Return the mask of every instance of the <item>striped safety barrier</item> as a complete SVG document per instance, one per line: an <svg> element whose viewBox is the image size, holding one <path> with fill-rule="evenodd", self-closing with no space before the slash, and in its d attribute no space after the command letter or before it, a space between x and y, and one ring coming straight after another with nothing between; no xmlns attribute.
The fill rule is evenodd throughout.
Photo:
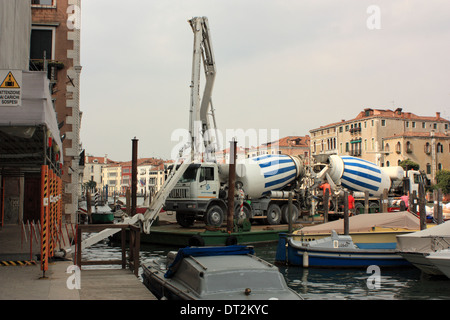
<svg viewBox="0 0 450 320"><path fill-rule="evenodd" d="M19 260L21 261L12 261L6 260L8 261L0 261L0 266L30 266L38 264L33 260L27 261Z"/></svg>

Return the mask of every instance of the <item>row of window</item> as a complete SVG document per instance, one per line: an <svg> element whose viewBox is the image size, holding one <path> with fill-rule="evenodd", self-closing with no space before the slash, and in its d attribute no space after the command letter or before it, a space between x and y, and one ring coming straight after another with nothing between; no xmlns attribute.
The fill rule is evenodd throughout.
<svg viewBox="0 0 450 320"><path fill-rule="evenodd" d="M429 155L432 151L432 147L430 143L426 142L424 146L424 152ZM407 140L406 145L406 152L408 153L412 153L413 151L413 144ZM443 153L444 151L444 147L441 143L437 143L436 148L436 153ZM402 149L401 142L397 142L395 146L395 152L400 153L402 152ZM390 151L390 147L389 143L386 143L384 150L388 152ZM450 151L450 143L449 145L449 153Z"/></svg>
<svg viewBox="0 0 450 320"><path fill-rule="evenodd" d="M426 166L426 174L432 174L432 167L430 163L427 163ZM442 163L438 163L437 168L438 171L443 170L443 166ZM390 161L386 161L386 167L389 167L391 165ZM398 160L396 166L400 165L401 160ZM382 165L383 167L383 164Z"/></svg>
<svg viewBox="0 0 450 320"><path fill-rule="evenodd" d="M361 131L361 122L357 123L351 124L348 124L344 126L340 126L338 130L340 132L339 133L348 132L350 131L352 133ZM417 126L417 122L415 121L405 121L405 124L406 128L416 128ZM381 126L384 127L386 126L386 121L385 119L381 119ZM333 131L331 132L336 132L336 128L332 128L330 129L326 129L326 133L329 134L331 129ZM426 129L426 123L428 122L421 122L421 125L422 129ZM437 123L432 123L432 129L437 130ZM444 125L445 130L448 130L449 126L447 122ZM374 119L372 119L371 122L371 126L374 127L375 125ZM367 121L364 121L364 128L367 128ZM319 132L314 132L313 131L312 136L316 136ZM322 135L324 134L324 130L321 130L320 134Z"/></svg>

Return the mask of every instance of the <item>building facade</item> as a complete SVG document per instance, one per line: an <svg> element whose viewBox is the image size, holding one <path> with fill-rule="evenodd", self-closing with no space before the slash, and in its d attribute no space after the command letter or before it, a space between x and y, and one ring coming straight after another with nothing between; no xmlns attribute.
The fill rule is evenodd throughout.
<svg viewBox="0 0 450 320"><path fill-rule="evenodd" d="M310 155L310 135L304 136L290 136L284 137L276 141L271 142L263 144L255 148L252 148L247 151L246 157L249 158L264 155L282 154L287 155L296 155L300 156L308 163Z"/></svg>
<svg viewBox="0 0 450 320"><path fill-rule="evenodd" d="M80 134L81 117L80 104L80 74L82 68L80 64L80 22L81 0L31 0L32 18L30 58L30 70L43 70L47 72L51 83L54 105L63 142L63 168L62 172L63 188L63 214L68 222L75 222L82 181L83 169L80 165L80 155L81 151Z"/></svg>
<svg viewBox="0 0 450 320"><path fill-rule="evenodd" d="M114 161L108 159L106 154L104 157L98 157L87 155L85 157L85 161L83 173L83 185L90 181L95 181L97 186L101 186L103 183L103 177L102 172L103 168L108 164L114 163Z"/></svg>
<svg viewBox="0 0 450 320"><path fill-rule="evenodd" d="M164 161L160 159L150 158L142 158L137 160L137 194L143 195L159 191L165 181L165 174ZM104 189L107 185L109 195L125 195L128 188L131 188L132 174L132 165L131 161L123 162L116 162L112 161L106 165L102 165L101 172L101 184L98 186Z"/></svg>
<svg viewBox="0 0 450 320"><path fill-rule="evenodd" d="M384 162L384 166L396 166L402 161L408 159L419 164L421 170L425 171L429 179L436 184L435 178L438 171L445 169L450 170L450 136L445 133L430 131L432 132L407 132L389 137L383 138Z"/></svg>
<svg viewBox="0 0 450 320"><path fill-rule="evenodd" d="M433 181L438 169L450 169L448 134L450 121L441 117L439 111L433 116L419 116L409 112L405 112L400 108L389 110L366 108L357 115L354 119L341 121L310 130L311 138L311 155L326 154L331 154L355 156L375 163L380 166L396 166L402 160L410 159L420 164L420 169L426 171L429 179ZM425 152L427 143L430 150ZM436 152L432 152L434 147Z"/></svg>

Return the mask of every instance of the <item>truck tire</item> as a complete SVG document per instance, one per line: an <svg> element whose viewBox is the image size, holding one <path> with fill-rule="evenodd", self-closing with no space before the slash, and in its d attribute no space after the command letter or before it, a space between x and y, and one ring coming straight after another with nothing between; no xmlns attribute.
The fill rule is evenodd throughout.
<svg viewBox="0 0 450 320"><path fill-rule="evenodd" d="M281 208L281 214L282 212L281 219L281 223L286 224L290 223L289 222L289 217L288 215L289 207L288 203ZM293 205L292 208L292 223L295 223L297 220L299 215L299 211L296 205Z"/></svg>
<svg viewBox="0 0 450 320"><path fill-rule="evenodd" d="M194 216L187 214L183 212L178 212L177 210L176 215L176 219L177 223L183 227L188 228L194 225L195 220Z"/></svg>
<svg viewBox="0 0 450 320"><path fill-rule="evenodd" d="M280 207L276 204L271 204L268 209L267 211L266 222L270 225L277 225L280 223L281 217L281 211Z"/></svg>
<svg viewBox="0 0 450 320"><path fill-rule="evenodd" d="M379 213L381 211L380 208L380 204L377 202L370 202L369 207L369 213Z"/></svg>
<svg viewBox="0 0 450 320"><path fill-rule="evenodd" d="M356 202L355 205L355 215L362 214L364 213L364 208L365 210L364 204L360 203L361 202Z"/></svg>
<svg viewBox="0 0 450 320"><path fill-rule="evenodd" d="M212 205L211 208L210 206L204 216L204 221L206 225L215 227L219 227L222 225L224 218L224 213L221 207L217 205Z"/></svg>

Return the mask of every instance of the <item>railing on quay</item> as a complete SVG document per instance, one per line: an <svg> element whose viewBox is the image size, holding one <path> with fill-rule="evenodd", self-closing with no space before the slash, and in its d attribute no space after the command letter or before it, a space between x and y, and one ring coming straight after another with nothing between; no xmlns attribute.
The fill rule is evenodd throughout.
<svg viewBox="0 0 450 320"><path fill-rule="evenodd" d="M138 272L140 264L139 260L140 244L140 228L132 225L96 224L98 225L83 225L79 224L77 230L77 241L76 264L81 269L82 265L122 265L122 269L126 269L128 261L129 268L133 271L136 277L138 277ZM114 260L82 260L82 250L81 241L83 232L99 232L105 229L113 229L116 228L121 228L121 246L122 258ZM126 246L127 234L127 230L129 234L129 249L128 260L127 257L127 250Z"/></svg>

